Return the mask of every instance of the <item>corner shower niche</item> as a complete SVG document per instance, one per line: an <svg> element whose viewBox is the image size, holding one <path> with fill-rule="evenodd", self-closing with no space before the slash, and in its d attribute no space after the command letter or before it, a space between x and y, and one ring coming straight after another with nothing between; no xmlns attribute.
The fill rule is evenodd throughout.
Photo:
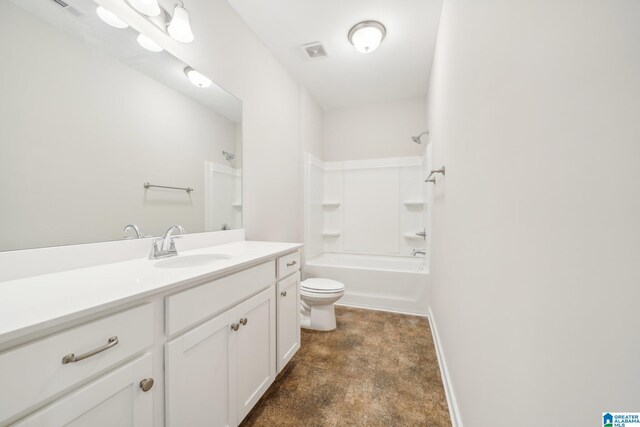
<svg viewBox="0 0 640 427"><path fill-rule="evenodd" d="M427 229L427 187L424 183L426 168L426 159L421 157L404 157L335 162L324 162L308 154L306 160L306 230L307 253L310 259L324 252L395 256L409 256L413 250L426 248L426 240L416 234Z"/></svg>

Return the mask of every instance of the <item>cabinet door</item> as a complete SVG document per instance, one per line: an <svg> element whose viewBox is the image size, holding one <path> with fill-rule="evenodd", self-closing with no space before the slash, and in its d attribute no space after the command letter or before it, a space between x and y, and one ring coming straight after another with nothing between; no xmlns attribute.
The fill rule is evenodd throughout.
<svg viewBox="0 0 640 427"><path fill-rule="evenodd" d="M20 427L34 427L65 426L82 427L86 426L97 427L110 427L114 426L125 427L150 427L154 426L153 413L153 397L154 387L144 393L140 384L142 380L153 377L152 359L150 353L113 371L84 387L58 400L16 424Z"/></svg>
<svg viewBox="0 0 640 427"><path fill-rule="evenodd" d="M234 321L241 324L237 332L232 332L232 352L236 354L237 371L236 372L238 421L242 420L273 382L276 374L276 320L275 285L237 306L235 310L237 317Z"/></svg>
<svg viewBox="0 0 640 427"><path fill-rule="evenodd" d="M283 369L300 347L300 306L299 297L300 273L298 272L278 283L277 296L277 368L279 373Z"/></svg>
<svg viewBox="0 0 640 427"><path fill-rule="evenodd" d="M232 309L216 317L165 345L166 411L166 426L171 427L192 426L233 427L237 426L235 397L231 392L233 388L231 374L236 369L230 347L230 321L234 313Z"/></svg>

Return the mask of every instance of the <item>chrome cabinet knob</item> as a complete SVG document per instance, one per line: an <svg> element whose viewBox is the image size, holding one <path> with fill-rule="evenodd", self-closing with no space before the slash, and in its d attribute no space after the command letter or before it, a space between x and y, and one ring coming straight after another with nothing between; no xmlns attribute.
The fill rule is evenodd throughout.
<svg viewBox="0 0 640 427"><path fill-rule="evenodd" d="M154 379L152 378L144 378L140 383L140 388L141 388L143 392L147 392L153 387L154 383Z"/></svg>
<svg viewBox="0 0 640 427"><path fill-rule="evenodd" d="M241 318L240 320L240 324L242 325L246 325L248 321L248 319L246 318Z"/></svg>
<svg viewBox="0 0 640 427"><path fill-rule="evenodd" d="M238 331L240 326L238 323L234 323L231 325L231 329L234 331Z"/></svg>
<svg viewBox="0 0 640 427"><path fill-rule="evenodd" d="M287 291L282 291L281 294L282 297L286 297L287 293Z"/></svg>

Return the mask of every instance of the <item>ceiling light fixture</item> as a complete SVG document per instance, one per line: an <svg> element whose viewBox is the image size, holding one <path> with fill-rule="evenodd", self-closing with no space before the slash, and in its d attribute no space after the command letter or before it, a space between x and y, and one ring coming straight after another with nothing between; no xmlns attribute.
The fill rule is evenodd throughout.
<svg viewBox="0 0 640 427"><path fill-rule="evenodd" d="M357 24L351 28L348 34L348 39L358 52L365 53L370 53L377 49L386 35L386 28L380 22L374 21L364 21Z"/></svg>
<svg viewBox="0 0 640 427"><path fill-rule="evenodd" d="M189 43L193 41L194 37L189 20L189 15L182 1L178 1L175 6L173 15L171 21L167 27L167 31L171 37L180 42L185 43Z"/></svg>
<svg viewBox="0 0 640 427"><path fill-rule="evenodd" d="M111 26L117 28L124 29L130 26L120 19L117 15L101 6L99 6L96 10L97 15L102 21Z"/></svg>
<svg viewBox="0 0 640 427"><path fill-rule="evenodd" d="M152 52L162 52L164 49L149 37L141 33L140 33L136 39L139 45L145 49Z"/></svg>
<svg viewBox="0 0 640 427"><path fill-rule="evenodd" d="M157 0L128 0L129 4L138 11L148 16L152 16L153 17L157 16L161 14L161 10Z"/></svg>
<svg viewBox="0 0 640 427"><path fill-rule="evenodd" d="M186 75L192 84L200 88L206 88L212 85L212 81L202 74L191 67L185 67L184 71Z"/></svg>

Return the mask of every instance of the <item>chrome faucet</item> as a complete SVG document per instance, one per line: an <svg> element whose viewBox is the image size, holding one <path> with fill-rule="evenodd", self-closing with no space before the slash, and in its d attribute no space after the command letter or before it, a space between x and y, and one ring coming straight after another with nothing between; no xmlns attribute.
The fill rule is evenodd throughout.
<svg viewBox="0 0 640 427"><path fill-rule="evenodd" d="M185 231L183 227L179 225L172 225L167 231L163 237L152 240L152 248L149 259L156 259L169 257L178 255L174 239L183 237L179 235L185 234ZM176 231L176 235L172 234Z"/></svg>
<svg viewBox="0 0 640 427"><path fill-rule="evenodd" d="M411 254L412 256L416 256L420 254L421 255L425 256L426 254L426 250L424 249L413 249Z"/></svg>
<svg viewBox="0 0 640 427"><path fill-rule="evenodd" d="M135 237L129 236L124 237L127 239L134 239L132 238L139 239L145 237L149 237L147 236L143 236L141 231L139 227L135 224L129 224L124 228L123 232L126 233L132 230L135 234Z"/></svg>

